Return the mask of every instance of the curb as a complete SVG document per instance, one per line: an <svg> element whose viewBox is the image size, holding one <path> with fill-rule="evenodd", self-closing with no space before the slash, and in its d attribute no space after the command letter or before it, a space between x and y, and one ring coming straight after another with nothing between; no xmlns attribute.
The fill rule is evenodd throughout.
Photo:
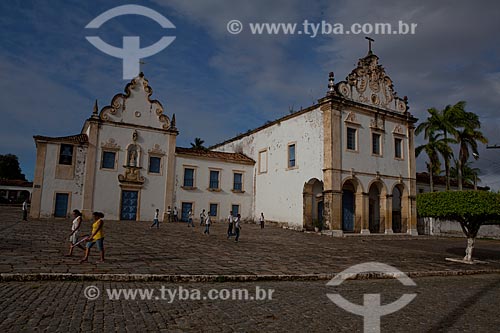
<svg viewBox="0 0 500 333"><path fill-rule="evenodd" d="M138 274L83 274L61 273L2 273L0 276L0 282L22 282L45 281L97 281L120 282L160 282L181 283L212 282L210 283L225 282L287 281L315 281L330 280L338 274L334 274L272 275L188 275ZM484 269L482 270L463 270L429 271L399 272L390 274L377 272L373 272L353 274L340 274L341 278L345 279L354 280L393 279L405 275L411 278L430 277L446 277L476 275L487 274L500 274L500 269Z"/></svg>

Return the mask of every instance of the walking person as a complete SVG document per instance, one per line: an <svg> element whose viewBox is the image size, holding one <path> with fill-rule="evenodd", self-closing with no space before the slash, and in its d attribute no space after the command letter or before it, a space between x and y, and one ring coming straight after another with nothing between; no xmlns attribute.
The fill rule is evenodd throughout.
<svg viewBox="0 0 500 333"><path fill-rule="evenodd" d="M200 215L200 225L201 227L204 223L206 218L205 212L205 209L204 208Z"/></svg>
<svg viewBox="0 0 500 333"><path fill-rule="evenodd" d="M176 206L175 205L173 212L173 216L174 222L178 222L178 211Z"/></svg>
<svg viewBox="0 0 500 333"><path fill-rule="evenodd" d="M23 219L23 221L27 221L28 209L28 199L26 198L22 205Z"/></svg>
<svg viewBox="0 0 500 333"><path fill-rule="evenodd" d="M69 240L70 244L69 253L65 256L72 256L74 247L78 240L78 235L82 220L82 214L79 210L75 209L74 211L73 209L73 215L74 219L72 222L71 232L69 236ZM79 244L78 246L82 249L84 248Z"/></svg>
<svg viewBox="0 0 500 333"><path fill-rule="evenodd" d="M230 212L227 219L228 219L228 223L227 238L228 240L232 235L233 237L233 218L232 211L230 211Z"/></svg>
<svg viewBox="0 0 500 333"><path fill-rule="evenodd" d="M211 219L210 213L208 213L206 218L205 221L205 229L204 234L205 234L209 235L210 231Z"/></svg>
<svg viewBox="0 0 500 333"><path fill-rule="evenodd" d="M261 229L265 228L264 227L264 223L265 221L263 212L261 212L261 214L259 218L260 226Z"/></svg>
<svg viewBox="0 0 500 333"><path fill-rule="evenodd" d="M238 242L240 235L241 226L240 222L241 216L240 214L237 214L236 218L234 220L234 227L236 238L235 237L235 242Z"/></svg>
<svg viewBox="0 0 500 333"><path fill-rule="evenodd" d="M168 223L172 222L172 210L170 206L168 206L167 211L167 222L170 222Z"/></svg>
<svg viewBox="0 0 500 333"><path fill-rule="evenodd" d="M154 216L153 224L149 227L152 228L156 225L157 228L159 228L159 209L156 209Z"/></svg>
<svg viewBox="0 0 500 333"><path fill-rule="evenodd" d="M92 248L94 244L97 244L98 249L100 252L100 259L98 263L104 263L104 235L103 228L104 224L103 219L105 215L99 212L95 212L91 215L93 215L94 222L92 225L92 231L91 235L88 239L86 246L85 257L79 262L81 263L88 262L88 257L90 253L90 249Z"/></svg>
<svg viewBox="0 0 500 333"><path fill-rule="evenodd" d="M192 209L190 209L188 213L188 227L192 226L194 228L193 218L194 216Z"/></svg>

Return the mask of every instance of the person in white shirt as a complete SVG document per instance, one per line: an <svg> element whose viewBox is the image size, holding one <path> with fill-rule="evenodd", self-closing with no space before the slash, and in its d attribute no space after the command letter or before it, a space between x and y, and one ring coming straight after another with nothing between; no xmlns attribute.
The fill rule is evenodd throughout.
<svg viewBox="0 0 500 333"><path fill-rule="evenodd" d="M260 226L262 230L264 227L264 223L265 221L264 216L262 211L261 214L259 218Z"/></svg>
<svg viewBox="0 0 500 333"><path fill-rule="evenodd" d="M233 237L233 220L232 211L230 211L230 212L227 219L228 219L228 225L227 236L228 240L232 235Z"/></svg>
<svg viewBox="0 0 500 333"><path fill-rule="evenodd" d="M172 210L170 206L168 206L167 211L167 222L172 222Z"/></svg>
<svg viewBox="0 0 500 333"><path fill-rule="evenodd" d="M200 214L200 225L201 227L204 223L206 218L205 212L205 209L203 209L203 210Z"/></svg>
<svg viewBox="0 0 500 333"><path fill-rule="evenodd" d="M75 244L77 243L79 230L81 225L82 219L82 215L80 211L76 209L74 210L73 211L73 215L74 219L72 222L71 232L69 236L70 245L69 252L66 256L72 256L74 245ZM79 247L83 249L83 247L79 245Z"/></svg>
<svg viewBox="0 0 500 333"><path fill-rule="evenodd" d="M193 219L194 215L192 209L190 209L188 213L188 227L192 226L193 228L194 226Z"/></svg>
<svg viewBox="0 0 500 333"><path fill-rule="evenodd" d="M235 238L235 242L238 242L240 235L241 226L240 223L241 215L239 214L237 214L237 216L234 220L234 228L236 237Z"/></svg>
<svg viewBox="0 0 500 333"><path fill-rule="evenodd" d="M206 218L205 221L205 229L204 234L205 234L209 235L209 231L211 223L211 218L210 213L208 213Z"/></svg>
<svg viewBox="0 0 500 333"><path fill-rule="evenodd" d="M173 216L174 222L178 222L178 211L176 206L175 205L173 212Z"/></svg>
<svg viewBox="0 0 500 333"><path fill-rule="evenodd" d="M23 221L27 221L28 207L28 199L26 199L23 203L22 207L23 215Z"/></svg>
<svg viewBox="0 0 500 333"><path fill-rule="evenodd" d="M157 228L159 228L159 209L156 209L154 216L154 220L152 225L149 227L152 228L156 225Z"/></svg>

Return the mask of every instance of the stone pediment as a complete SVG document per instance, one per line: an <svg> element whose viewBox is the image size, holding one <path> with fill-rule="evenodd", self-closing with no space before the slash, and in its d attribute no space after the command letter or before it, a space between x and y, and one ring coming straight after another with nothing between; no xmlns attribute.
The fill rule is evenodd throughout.
<svg viewBox="0 0 500 333"><path fill-rule="evenodd" d="M342 81L335 85L335 89L338 94L344 98L372 106L389 110L401 113L406 113L408 108L406 101L398 97L394 89L392 81L386 73L384 68L378 64L378 57L370 52L366 57L359 59L357 67L347 76L346 81Z"/></svg>
<svg viewBox="0 0 500 333"><path fill-rule="evenodd" d="M153 92L142 72L137 77L133 79L125 86L125 94L118 94L114 96L109 106L102 108L99 117L104 122L108 121L150 127L165 130L175 130L175 122L172 122L168 116L163 113L164 110L162 104L157 100L151 100L150 98Z"/></svg>

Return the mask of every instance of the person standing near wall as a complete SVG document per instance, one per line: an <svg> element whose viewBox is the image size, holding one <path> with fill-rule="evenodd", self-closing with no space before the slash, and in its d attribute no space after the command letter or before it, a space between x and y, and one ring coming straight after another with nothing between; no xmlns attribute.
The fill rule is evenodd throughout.
<svg viewBox="0 0 500 333"><path fill-rule="evenodd" d="M192 226L193 228L194 226L193 219L194 215L192 209L190 209L188 213L188 227Z"/></svg>
<svg viewBox="0 0 500 333"><path fill-rule="evenodd" d="M178 211L176 206L175 205L173 212L173 216L174 222L178 222Z"/></svg>
<svg viewBox="0 0 500 333"><path fill-rule="evenodd" d="M234 227L236 238L235 237L235 242L238 242L240 234L241 226L240 222L241 216L240 214L237 214L237 216L234 221Z"/></svg>
<svg viewBox="0 0 500 333"><path fill-rule="evenodd" d="M172 222L172 210L170 206L168 206L167 211L167 222Z"/></svg>
<svg viewBox="0 0 500 333"><path fill-rule="evenodd" d="M28 209L28 199L25 199L22 205L23 219L23 221L27 221Z"/></svg>
<svg viewBox="0 0 500 333"><path fill-rule="evenodd" d="M210 213L208 213L206 218L205 221L205 229L204 234L205 234L209 235L210 231L209 231L211 223L211 218Z"/></svg>
<svg viewBox="0 0 500 333"><path fill-rule="evenodd" d="M264 227L264 223L265 221L263 212L261 212L261 214L259 218L260 226L261 229L265 228Z"/></svg>
<svg viewBox="0 0 500 333"><path fill-rule="evenodd" d="M203 210L200 214L200 225L201 227L204 223L206 218L205 212L205 209L203 209Z"/></svg>
<svg viewBox="0 0 500 333"><path fill-rule="evenodd" d="M233 234L233 220L232 211L230 211L230 212L227 219L228 219L228 223L227 238L228 240Z"/></svg>

